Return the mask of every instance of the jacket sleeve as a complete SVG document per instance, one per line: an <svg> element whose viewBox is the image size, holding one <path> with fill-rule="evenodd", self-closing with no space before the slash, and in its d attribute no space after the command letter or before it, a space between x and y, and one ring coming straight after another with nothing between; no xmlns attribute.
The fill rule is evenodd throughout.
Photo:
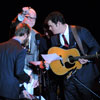
<svg viewBox="0 0 100 100"><path fill-rule="evenodd" d="M15 75L21 83L26 82L28 83L30 79L30 77L28 76L29 75L24 72L25 59L26 51L24 49L22 50L21 51L17 56L16 62L15 65Z"/></svg>

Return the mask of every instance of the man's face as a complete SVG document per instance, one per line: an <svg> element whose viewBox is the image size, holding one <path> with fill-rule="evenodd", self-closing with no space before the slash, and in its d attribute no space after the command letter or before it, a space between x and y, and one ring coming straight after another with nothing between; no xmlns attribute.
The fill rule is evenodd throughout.
<svg viewBox="0 0 100 100"><path fill-rule="evenodd" d="M27 43L29 36L30 35L24 34L23 39L23 43L21 43L25 45Z"/></svg>
<svg viewBox="0 0 100 100"><path fill-rule="evenodd" d="M60 27L58 23L57 24L53 23L50 19L48 22L49 30L50 30L54 33L52 34L59 34L60 32Z"/></svg>
<svg viewBox="0 0 100 100"><path fill-rule="evenodd" d="M29 10L29 14L25 15L24 21L23 22L27 24L31 27L33 27L35 25L36 21L36 12L32 10Z"/></svg>

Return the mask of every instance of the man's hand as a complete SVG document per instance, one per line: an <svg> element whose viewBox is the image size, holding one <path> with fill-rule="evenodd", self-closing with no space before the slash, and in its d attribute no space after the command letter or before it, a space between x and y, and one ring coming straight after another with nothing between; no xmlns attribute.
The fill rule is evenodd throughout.
<svg viewBox="0 0 100 100"><path fill-rule="evenodd" d="M39 86L39 81L38 80L34 80L33 84L33 88L37 88L35 87Z"/></svg>
<svg viewBox="0 0 100 100"><path fill-rule="evenodd" d="M25 90L23 90L23 94L25 97L26 98L30 100L32 100L32 98L29 93Z"/></svg>
<svg viewBox="0 0 100 100"><path fill-rule="evenodd" d="M41 64L41 61L31 61L28 63L35 65L36 66Z"/></svg>
<svg viewBox="0 0 100 100"><path fill-rule="evenodd" d="M82 64L85 64L89 61L86 59L79 59L78 61Z"/></svg>
<svg viewBox="0 0 100 100"><path fill-rule="evenodd" d="M36 66L39 65L41 67L39 68L44 68L43 63L42 61L30 61L30 64L32 64ZM45 66L48 70L49 66L50 63L52 63L48 61L44 61Z"/></svg>

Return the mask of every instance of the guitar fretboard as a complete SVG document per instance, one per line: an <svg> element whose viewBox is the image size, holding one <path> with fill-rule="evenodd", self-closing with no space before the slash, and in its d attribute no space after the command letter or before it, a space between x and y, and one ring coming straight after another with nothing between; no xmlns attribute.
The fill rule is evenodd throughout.
<svg viewBox="0 0 100 100"><path fill-rule="evenodd" d="M96 55L88 55L84 56L72 57L68 58L72 61L76 61L81 58L90 60L94 58L99 58L100 56L99 54L94 54Z"/></svg>

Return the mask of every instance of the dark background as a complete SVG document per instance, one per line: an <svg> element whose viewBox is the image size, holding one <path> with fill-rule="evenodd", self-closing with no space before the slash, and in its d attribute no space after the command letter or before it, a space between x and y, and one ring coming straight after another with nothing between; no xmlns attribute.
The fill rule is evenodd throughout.
<svg viewBox="0 0 100 100"><path fill-rule="evenodd" d="M63 13L64 17L65 15L66 23L74 25L79 25L88 28L89 30L100 44L99 33L99 26L98 28L99 22L99 0L98 1L96 0L64 0L32 0L12 0L6 1L8 0L3 0L0 4L1 4L0 9L1 7L0 15L1 21L0 30L1 35L0 38L0 42L4 42L4 41L8 40L9 32L9 27L12 20L19 12L21 12L22 7L26 6L30 6L36 10L37 14L37 18L36 25L33 27L41 33L43 33L43 22L45 18L51 11L58 10Z"/></svg>
<svg viewBox="0 0 100 100"><path fill-rule="evenodd" d="M100 16L100 5L99 0L66 0L1 0L0 5L0 36L0 42L3 42L8 40L9 38L9 28L10 24L14 17L16 17L19 12L21 12L22 7L26 6L30 6L36 10L37 14L37 18L36 25L33 27L41 33L43 34L43 23L45 18L51 11L58 10L63 13L64 17L65 15L66 23L74 25L77 25L85 27L90 31L100 45L100 31L99 33L100 28L99 23L100 23L99 18L100 20L99 14ZM96 87L98 87L97 85Z"/></svg>

